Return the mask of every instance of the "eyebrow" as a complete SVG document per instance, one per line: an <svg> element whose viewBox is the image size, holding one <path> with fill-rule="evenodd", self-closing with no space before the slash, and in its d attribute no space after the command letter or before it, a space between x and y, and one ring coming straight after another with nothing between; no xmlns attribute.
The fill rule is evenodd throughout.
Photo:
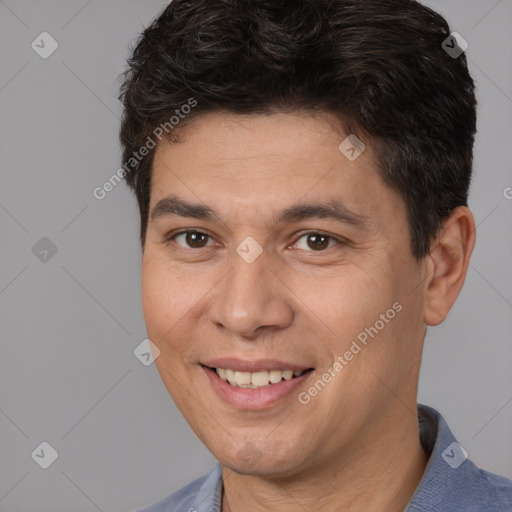
<svg viewBox="0 0 512 512"><path fill-rule="evenodd" d="M367 217L348 208L341 199L334 199L324 203L314 202L300 202L284 209L274 215L273 220L276 224L280 224L318 218L331 220L357 227L364 227L368 219ZM159 201L153 209L150 218L152 222L162 217L175 216L205 220L217 221L223 223L218 213L212 208L206 205L197 203L191 203L175 196L169 196Z"/></svg>

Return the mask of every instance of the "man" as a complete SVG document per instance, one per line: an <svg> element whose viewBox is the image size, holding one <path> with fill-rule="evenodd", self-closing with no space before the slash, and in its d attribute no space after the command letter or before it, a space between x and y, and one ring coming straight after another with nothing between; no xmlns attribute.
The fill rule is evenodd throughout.
<svg viewBox="0 0 512 512"><path fill-rule="evenodd" d="M126 177L139 202L141 220L143 312L161 379L189 425L220 463L209 474L145 510L189 512L292 511L512 511L512 482L474 466L437 411L417 403L417 387L425 329L443 322L463 286L475 240L475 221L467 205L476 121L474 88L461 47L442 17L413 0L174 0L144 33L133 52L121 91L124 113L120 133Z"/></svg>

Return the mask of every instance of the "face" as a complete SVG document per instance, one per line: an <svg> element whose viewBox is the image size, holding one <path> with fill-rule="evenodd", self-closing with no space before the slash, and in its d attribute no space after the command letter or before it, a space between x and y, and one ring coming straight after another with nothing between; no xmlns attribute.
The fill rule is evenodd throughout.
<svg viewBox="0 0 512 512"><path fill-rule="evenodd" d="M161 351L155 363L169 393L193 430L219 461L239 473L266 475L291 475L330 462L370 436L382 435L384 422L403 413L405 402L415 408L420 355L424 334L422 287L425 269L412 256L404 201L379 178L371 144L352 162L337 148L346 136L331 118L302 114L280 114L252 117L212 113L194 119L182 132L180 143L162 143L155 152L151 189L150 215L142 265L143 310L149 338Z"/></svg>

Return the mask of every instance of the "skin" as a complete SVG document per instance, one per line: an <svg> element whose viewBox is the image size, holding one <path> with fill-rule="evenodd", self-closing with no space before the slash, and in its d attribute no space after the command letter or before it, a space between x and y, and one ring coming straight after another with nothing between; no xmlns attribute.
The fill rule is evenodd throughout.
<svg viewBox="0 0 512 512"><path fill-rule="evenodd" d="M428 459L420 444L416 412L417 388L422 348L427 325L441 324L462 288L475 240L475 222L468 207L454 209L425 258L418 262L411 253L405 203L378 175L371 141L365 140L366 150L352 163L337 148L346 135L333 117L301 113L249 117L217 112L201 115L181 130L179 143L160 143L155 152L151 189L150 215L158 201L172 194L191 202L205 204L219 212L221 221L165 216L149 221L142 262L143 309L149 337L161 351L155 362L165 386L193 430L223 466L223 511L369 510L386 512L403 510L421 479ZM299 402L295 391L274 406L256 411L243 411L220 400L199 363L219 356L253 360L269 358L302 364L316 369L298 391L305 391L350 348L352 341L398 301L402 308L307 405ZM320 218L275 224L273 214L299 201L325 202L333 198L342 200L350 209L367 218L363 227ZM248 235L254 238L264 251L252 264L243 260L235 249ZM195 245L184 234L166 242L167 236L185 228L206 233ZM314 229L333 237L319 250L307 235ZM256 456L240 458L249 441Z"/></svg>

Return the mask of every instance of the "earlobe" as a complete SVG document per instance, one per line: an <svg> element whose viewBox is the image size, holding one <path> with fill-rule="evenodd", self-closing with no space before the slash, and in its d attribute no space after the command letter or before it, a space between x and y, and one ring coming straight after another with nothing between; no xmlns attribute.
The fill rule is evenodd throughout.
<svg viewBox="0 0 512 512"><path fill-rule="evenodd" d="M445 221L441 230L431 246L430 253L427 257L429 261L428 270L424 291L425 295L424 306L424 322L428 325L434 326L443 322L461 290L464 283L476 238L474 218L469 208L462 206L453 210L451 214Z"/></svg>

